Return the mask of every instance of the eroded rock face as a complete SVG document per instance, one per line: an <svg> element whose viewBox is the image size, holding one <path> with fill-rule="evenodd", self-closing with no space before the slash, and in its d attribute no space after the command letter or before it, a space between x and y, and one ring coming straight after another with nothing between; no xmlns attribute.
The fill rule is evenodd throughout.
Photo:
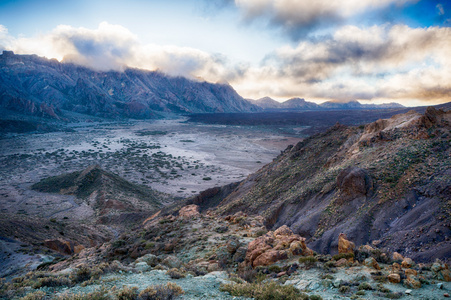
<svg viewBox="0 0 451 300"><path fill-rule="evenodd" d="M55 239L53 240L45 240L44 242L44 246L57 252L66 255L71 255L79 253L79 252L85 248L84 246L79 244L72 241L68 241L60 239Z"/></svg>
<svg viewBox="0 0 451 300"><path fill-rule="evenodd" d="M349 167L339 173L336 183L342 193L343 194L352 197L367 195L373 188L373 184L371 178L366 170L356 167Z"/></svg>
<svg viewBox="0 0 451 300"><path fill-rule="evenodd" d="M249 243L246 255L245 262L249 265L253 267L270 265L280 260L283 260L295 255L312 255L313 251L306 246L305 242L305 238L293 233L288 226L285 225L274 231L271 231Z"/></svg>
<svg viewBox="0 0 451 300"><path fill-rule="evenodd" d="M190 218L194 217L199 216L199 206L194 204L190 205L189 205L182 207L179 211L179 216L183 218Z"/></svg>
<svg viewBox="0 0 451 300"><path fill-rule="evenodd" d="M340 233L339 237L338 246L338 250L339 254L346 253L354 253L355 245L354 243L348 240L346 234L342 233Z"/></svg>

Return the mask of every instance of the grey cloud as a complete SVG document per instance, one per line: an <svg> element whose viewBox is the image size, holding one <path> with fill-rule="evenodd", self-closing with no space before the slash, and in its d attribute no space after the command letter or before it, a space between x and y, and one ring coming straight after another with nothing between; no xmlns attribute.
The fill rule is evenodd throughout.
<svg viewBox="0 0 451 300"><path fill-rule="evenodd" d="M343 24L347 19L364 13L370 9L375 16L379 10L381 16L385 15L389 7L393 6L400 7L408 3L413 3L419 0L386 0L374 1L370 0L352 1L347 0L339 1L322 0L310 1L288 0L276 1L278 0L263 0L259 1L249 0L235 0L235 3L243 12L245 20L250 21L258 19L261 20L266 20L269 26L280 28L289 36L294 40L299 40L306 37L310 33L317 29L326 28Z"/></svg>

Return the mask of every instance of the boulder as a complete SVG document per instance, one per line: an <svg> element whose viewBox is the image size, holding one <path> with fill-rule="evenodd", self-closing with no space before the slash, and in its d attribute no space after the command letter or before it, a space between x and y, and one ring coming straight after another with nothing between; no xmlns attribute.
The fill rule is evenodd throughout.
<svg viewBox="0 0 451 300"><path fill-rule="evenodd" d="M373 257L370 257L366 259L365 258L364 265L370 268L377 269L375 270L380 270L380 268L377 262Z"/></svg>
<svg viewBox="0 0 451 300"><path fill-rule="evenodd" d="M155 255L151 254L147 254L143 256L142 256L137 259L136 258L136 263L144 262L148 264L148 265L153 267L156 266L159 262L159 260Z"/></svg>
<svg viewBox="0 0 451 300"><path fill-rule="evenodd" d="M335 262L335 266L337 267L340 267L345 266L348 262L346 258L343 258L339 259L339 260Z"/></svg>
<svg viewBox="0 0 451 300"><path fill-rule="evenodd" d="M389 274L388 277L389 282L394 283L400 283L401 279L400 275L395 273L391 273L393 274Z"/></svg>
<svg viewBox="0 0 451 300"><path fill-rule="evenodd" d="M267 266L273 264L279 260L283 260L288 258L287 252L286 251L278 250L268 250L257 257L253 262L253 267L262 266Z"/></svg>
<svg viewBox="0 0 451 300"><path fill-rule="evenodd" d="M297 255L312 255L313 251L306 246L305 242L305 238L293 233L288 226L285 225L274 231L271 231L249 243L247 249L245 260L246 265L254 267L261 265L269 265L281 260L286 259L290 256Z"/></svg>
<svg viewBox="0 0 451 300"><path fill-rule="evenodd" d="M415 289L421 288L421 283L416 276L410 275L403 281L404 286L408 288Z"/></svg>
<svg viewBox="0 0 451 300"><path fill-rule="evenodd" d="M418 273L416 273L418 272L412 269L406 269L404 272L406 276L407 277L411 275L416 276L417 276Z"/></svg>
<svg viewBox="0 0 451 300"><path fill-rule="evenodd" d="M403 261L404 259L404 258L400 253L396 252L395 251L392 255L392 260L395 261Z"/></svg>
<svg viewBox="0 0 451 300"><path fill-rule="evenodd" d="M405 268L411 268L414 264L413 260L409 258L404 258L404 259L401 264L402 267Z"/></svg>
<svg viewBox="0 0 451 300"><path fill-rule="evenodd" d="M355 245L354 243L348 240L346 234L342 233L340 233L339 237L338 246L338 250L339 254L346 253L354 253Z"/></svg>
<svg viewBox="0 0 451 300"><path fill-rule="evenodd" d="M179 269L182 265L182 263L176 256L170 255L169 254L162 262L162 264L170 268L170 269L175 268Z"/></svg>
<svg viewBox="0 0 451 300"><path fill-rule="evenodd" d="M372 180L367 171L357 167L349 167L340 172L340 173L337 177L336 183L342 194L349 196L353 198L366 195L372 190L373 186Z"/></svg>

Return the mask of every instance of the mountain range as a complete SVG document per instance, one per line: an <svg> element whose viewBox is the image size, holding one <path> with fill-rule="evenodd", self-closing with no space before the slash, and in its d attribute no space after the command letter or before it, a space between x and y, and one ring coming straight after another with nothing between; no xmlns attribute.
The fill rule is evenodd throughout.
<svg viewBox="0 0 451 300"><path fill-rule="evenodd" d="M293 98L281 103L268 97L256 100L244 99L228 84L211 83L192 80L182 77L171 77L160 72L128 68L121 72L117 71L101 72L70 63L63 63L34 55L17 55L10 51L4 51L0 56L0 108L4 116L16 114L57 119L76 119L73 113L112 119L125 118L146 119L163 117L170 114L209 113L243 113L265 111L304 111L381 109L388 108L403 108L401 104L391 103L378 105L372 104L361 104L356 100L344 103L329 101L318 105L300 98Z"/></svg>
<svg viewBox="0 0 451 300"><path fill-rule="evenodd" d="M392 102L393 103L375 104L362 104L355 100L344 102L329 101L319 104L307 101L302 98L292 98L287 100L283 102L279 102L269 97L265 97L257 100L247 99L247 100L263 109L265 111L305 111L328 110L353 110L384 109L403 108L404 106L400 104Z"/></svg>
<svg viewBox="0 0 451 300"><path fill-rule="evenodd" d="M254 112L262 109L245 100L228 84L215 84L191 80L181 77L170 77L160 72L135 69L126 69L122 72L111 71L107 72L99 72L83 67L69 63L61 63L54 59L49 60L35 55L16 55L10 51L4 51L0 58L0 109L30 115L57 119L65 118L65 112L73 112L102 117L111 118L129 117L134 118L157 118L166 113L202 113L225 112Z"/></svg>

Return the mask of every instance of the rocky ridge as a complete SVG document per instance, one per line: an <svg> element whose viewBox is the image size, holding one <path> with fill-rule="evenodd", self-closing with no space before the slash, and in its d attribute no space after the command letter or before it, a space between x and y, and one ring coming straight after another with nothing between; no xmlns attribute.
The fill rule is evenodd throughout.
<svg viewBox="0 0 451 300"><path fill-rule="evenodd" d="M182 77L171 77L159 72L134 69L127 69L122 72L99 72L69 63L61 63L54 59L50 60L34 55L16 55L9 51L4 51L0 58L0 108L6 112L11 111L18 112L23 114L56 119L66 119L67 111L108 118L157 118L166 113L202 113L225 112L251 112L261 110L237 94L229 84L215 84L190 80Z"/></svg>

